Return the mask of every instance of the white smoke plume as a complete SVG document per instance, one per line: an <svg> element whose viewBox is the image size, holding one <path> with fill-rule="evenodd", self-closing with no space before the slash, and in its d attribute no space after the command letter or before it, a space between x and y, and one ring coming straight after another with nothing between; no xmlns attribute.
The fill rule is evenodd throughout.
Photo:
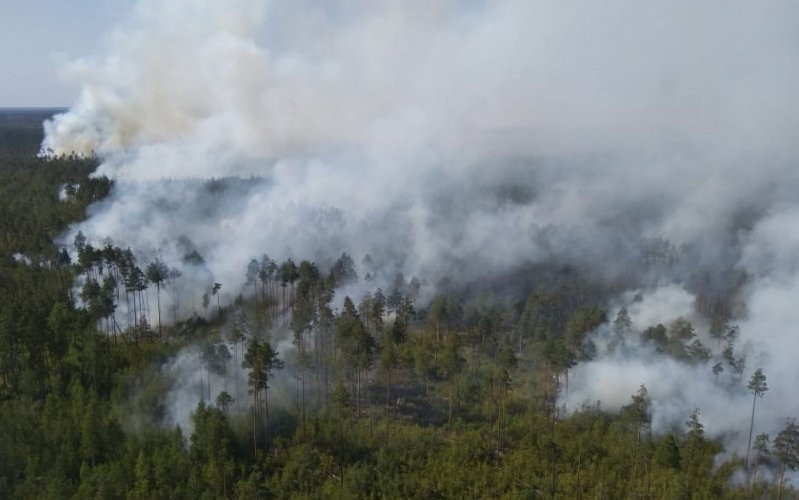
<svg viewBox="0 0 799 500"><path fill-rule="evenodd" d="M696 294L738 294L739 349L749 348L747 374L762 366L772 388L763 399L756 428L774 433L785 416L799 416L799 400L789 396L799 377L795 303L799 287L799 169L799 84L799 4L788 1L686 2L496 0L368 1L140 0L127 23L111 33L105 58L76 61L68 70L84 91L70 111L45 123L44 153L97 153L103 161L98 173L117 179L110 198L93 208L88 221L73 228L98 242L107 237L147 260L157 256L176 266L190 247L202 254L207 280L221 281L227 302L242 288L247 261L262 255L329 262L345 250L357 258L370 253L381 266L435 283L444 277L463 283L512 272L523 264L555 261L579 266L600 278L644 285L642 302L627 294L616 301L629 307L637 329L691 315ZM687 367L635 347L629 353L602 351L596 360L578 367L569 402L600 399L610 406L625 404L642 382L653 395L656 422L673 426L699 406L710 432L729 435L747 427L747 393L733 399L715 389L709 366ZM641 264L641 242L666 238L683 258L667 272L649 273ZM203 180L242 176L222 190L211 189Z"/></svg>

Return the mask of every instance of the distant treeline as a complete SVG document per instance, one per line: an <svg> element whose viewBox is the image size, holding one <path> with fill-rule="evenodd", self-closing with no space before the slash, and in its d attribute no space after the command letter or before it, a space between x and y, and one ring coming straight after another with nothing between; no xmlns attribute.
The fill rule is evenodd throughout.
<svg viewBox="0 0 799 500"><path fill-rule="evenodd" d="M62 108L0 108L0 158L7 157L32 157L38 153L43 137L43 122L58 113L66 110ZM3 163L0 167L9 165Z"/></svg>

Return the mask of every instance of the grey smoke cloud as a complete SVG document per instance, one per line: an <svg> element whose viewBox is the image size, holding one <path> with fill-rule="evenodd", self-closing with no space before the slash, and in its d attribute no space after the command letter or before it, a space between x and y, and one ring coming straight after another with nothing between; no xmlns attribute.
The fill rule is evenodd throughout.
<svg viewBox="0 0 799 500"><path fill-rule="evenodd" d="M369 252L381 265L435 282L447 275L463 283L511 271L522 263L567 262L610 280L643 272L640 263L640 241L661 237L688 251L674 269L637 280L645 299L632 317L645 323L690 316L697 288L731 294L730 273L746 273L739 347L751 346L750 364L758 356L773 389L763 399L761 430L775 431L785 416L799 414L787 392L799 378L792 303L799 292L797 174L799 5L792 2L667 2L655 5L627 0L598 3L515 0L484 2L475 0L294 2L183 0L168 2L140 0L127 23L113 31L105 58L76 61L67 71L84 90L72 109L45 124L44 150L100 154L100 173L118 179L111 197L93 209L89 220L73 228L98 241L110 236L118 246L132 246L143 259L158 257L179 266L184 250L176 240L183 235L206 259L203 280L220 281L227 301L242 288L247 261L266 252L273 257L330 261L346 250L357 259ZM633 346L634 356L606 353L579 368L569 404L600 398L610 406L624 404L642 381L656 398L658 422L682 422L694 407L701 407L710 431L727 434L745 426L747 406L713 391L710 369L652 358L645 346ZM250 183L235 183L220 195L202 187L204 179L257 176ZM200 283L187 283L181 293L197 293Z"/></svg>

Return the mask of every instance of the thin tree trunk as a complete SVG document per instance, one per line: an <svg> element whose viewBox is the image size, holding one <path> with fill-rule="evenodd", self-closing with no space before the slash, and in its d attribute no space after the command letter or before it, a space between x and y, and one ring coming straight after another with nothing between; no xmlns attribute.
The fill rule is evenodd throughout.
<svg viewBox="0 0 799 500"><path fill-rule="evenodd" d="M386 387L386 438L388 441L389 433L389 428L391 415L390 414L391 409L390 402L391 402L390 395L390 381L391 371L390 366L386 373L387 376Z"/></svg>
<svg viewBox="0 0 799 500"><path fill-rule="evenodd" d="M137 315L136 298L136 294L134 291L133 296L133 319L134 327L138 326L137 325Z"/></svg>
<svg viewBox="0 0 799 500"><path fill-rule="evenodd" d="M745 468L749 468L749 459L751 447L751 443L753 431L753 427L755 411L755 406L757 397L756 393L753 397L752 413L751 414L749 436L745 464Z"/></svg>
<svg viewBox="0 0 799 500"><path fill-rule="evenodd" d="M174 323L177 323L178 319L178 298L176 290L176 278L173 278L172 285L173 283L173 293L174 299L173 297L174 302L173 306L174 318Z"/></svg>
<svg viewBox="0 0 799 500"><path fill-rule="evenodd" d="M369 374L367 370L366 374L366 378L365 385L367 409L368 413L369 433L371 438L373 432L373 414L371 400L371 393L369 390Z"/></svg>
<svg viewBox="0 0 799 500"><path fill-rule="evenodd" d="M258 408L258 404L257 391L253 391L253 437L254 453L254 457L257 457L257 438Z"/></svg>
<svg viewBox="0 0 799 500"><path fill-rule="evenodd" d="M269 436L269 424L268 420L269 416L268 397L268 388L264 388L264 417L265 435L268 444Z"/></svg>
<svg viewBox="0 0 799 500"><path fill-rule="evenodd" d="M236 399L237 413L240 412L240 399L239 380L238 367L239 365L237 360L238 344L237 340L234 344L234 350L233 354L234 362L234 368L233 372L235 379Z"/></svg>
<svg viewBox="0 0 799 500"><path fill-rule="evenodd" d="M149 297L148 288L144 288L141 293L143 294L145 305L145 309L147 317L148 322L151 326L152 323L150 313L149 301Z"/></svg>
<svg viewBox="0 0 799 500"><path fill-rule="evenodd" d="M753 492L756 480L756 476L758 471L758 467L760 459L759 457L756 457L755 462L753 466L753 470L752 477L750 483L750 492Z"/></svg>
<svg viewBox="0 0 799 500"><path fill-rule="evenodd" d="M360 420L361 412L361 406L360 408L361 400L361 373L359 369L356 373L356 415Z"/></svg>
<svg viewBox="0 0 799 500"><path fill-rule="evenodd" d="M579 438L578 458L575 481L576 479L577 496L578 500L582 498L582 491L580 475L582 463L582 438Z"/></svg>
<svg viewBox="0 0 799 500"><path fill-rule="evenodd" d="M452 427L452 418L453 396L453 392L454 394L453 387L453 382L450 383L449 391L449 395L448 416L448 423L451 431Z"/></svg>
<svg viewBox="0 0 799 500"><path fill-rule="evenodd" d="M305 425L306 421L305 400L305 370L303 366L301 375L302 379L301 380L301 402L302 410L301 408L302 418L302 430L301 434L302 436L302 440L305 441Z"/></svg>
<svg viewBox="0 0 799 500"><path fill-rule="evenodd" d="M156 283L157 287L157 303L158 311L159 333L159 340L162 339L162 326L161 322L160 301L160 283Z"/></svg>

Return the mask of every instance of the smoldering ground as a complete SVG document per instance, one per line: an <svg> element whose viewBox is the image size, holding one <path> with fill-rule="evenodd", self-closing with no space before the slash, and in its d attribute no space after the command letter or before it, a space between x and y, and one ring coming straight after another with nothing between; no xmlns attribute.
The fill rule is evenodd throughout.
<svg viewBox="0 0 799 500"><path fill-rule="evenodd" d="M266 252L273 257L330 261L345 250L356 256L371 255L382 267L423 278L431 286L446 277L462 285L509 274L528 264L565 263L652 298L669 286L686 295L677 306L663 299L652 306L665 323L687 314L683 306L702 296L735 297L741 334L735 346L750 353L746 376L758 365L767 373L772 389L764 398L758 428L774 432L784 416L799 415L799 404L785 394L797 382L794 301L799 284L797 240L797 109L797 5L791 2L670 2L658 5L622 0L602 3L507 0L492 2L462 0L297 2L181 0L167 3L145 0L136 3L128 22L107 34L107 54L77 61L64 71L83 91L70 111L46 123L45 154L96 152L103 161L97 173L117 180L112 194L65 237L68 242L79 229L98 242L107 237L147 258L157 256L180 267L186 241L201 255L210 280L222 283L228 301L242 288L247 261ZM709 432L732 435L747 420L716 394L710 366L690 367L666 360L650 363L646 349L630 348L625 355L599 351L597 360L578 366L569 401L601 399L610 406L623 404L642 381L655 396L655 421L682 422L694 407L700 407ZM676 265L653 265L642 256L642 242L666 241L681 253ZM257 180L232 182L216 197L196 179L257 176ZM621 292L607 308L617 308L627 300Z"/></svg>

